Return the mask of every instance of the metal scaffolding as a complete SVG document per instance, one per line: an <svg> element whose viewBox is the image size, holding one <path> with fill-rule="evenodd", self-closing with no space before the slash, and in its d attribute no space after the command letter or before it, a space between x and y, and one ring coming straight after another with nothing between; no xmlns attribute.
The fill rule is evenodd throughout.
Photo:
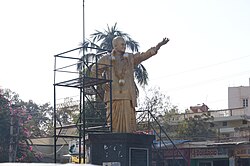
<svg viewBox="0 0 250 166"><path fill-rule="evenodd" d="M112 107L109 108L110 115L106 116L106 107L103 98L104 91L103 88L104 85L108 84L110 88L110 99L109 99L112 103L112 80L105 77L105 74L100 74L100 64L98 64L98 57L105 55L109 56L109 52L104 50L97 50L96 48L84 47L80 47L55 55L54 56L54 110L53 114L54 138L54 162L57 163L57 142L58 138L66 138L77 139L79 143L79 164L82 157L85 164L85 147L86 137L88 133L93 132L112 132L112 122L108 122L107 118L108 116L112 117ZM61 97L58 93L66 95L70 91L64 92L64 88L58 89L60 87L64 87L69 89L74 93L78 93L73 95L80 99L79 100L78 107L79 111L78 118L77 122L73 124L68 125L63 124L57 115L58 107L57 101L59 100L58 96ZM78 131L78 135L66 135L62 133L63 129L76 127ZM97 53L85 54L83 50L82 57L79 58L79 51L86 49L95 49ZM108 72L109 71L112 79L112 68L111 64L102 64L101 63L102 67L109 68ZM94 117L88 117L86 114L89 110L97 116ZM69 94L72 96L72 93Z"/></svg>

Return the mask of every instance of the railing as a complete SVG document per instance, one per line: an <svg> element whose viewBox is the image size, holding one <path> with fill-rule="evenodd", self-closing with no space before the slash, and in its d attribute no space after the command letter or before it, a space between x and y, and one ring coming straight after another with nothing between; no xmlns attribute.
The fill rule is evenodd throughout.
<svg viewBox="0 0 250 166"><path fill-rule="evenodd" d="M186 158L178 148L174 142L169 136L163 126L159 123L157 119L152 113L150 110L146 110L142 111L136 111L138 112L142 112L148 114L144 117L147 117L147 130L149 131L153 131L153 134L156 136L156 140L158 140L158 144L154 143L153 144L153 161L156 160L156 163L151 164L157 166L163 166L167 165L170 166L175 165L182 166L186 166L188 165L188 161ZM167 150L172 152L171 159L169 155L167 159L165 153L163 152Z"/></svg>
<svg viewBox="0 0 250 166"><path fill-rule="evenodd" d="M187 113L185 113L175 114L171 116L171 120L170 118L169 121L171 124L176 124L186 119L194 118L196 116L201 116L205 114L212 116L210 117L218 118L222 118L239 117L245 117L249 116L246 108L242 107L238 108L227 109L219 110L213 110L205 112Z"/></svg>

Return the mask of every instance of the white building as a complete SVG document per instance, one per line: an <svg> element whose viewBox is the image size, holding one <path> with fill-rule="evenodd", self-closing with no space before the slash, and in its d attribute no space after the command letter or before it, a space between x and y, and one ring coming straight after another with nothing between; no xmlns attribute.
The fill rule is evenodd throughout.
<svg viewBox="0 0 250 166"><path fill-rule="evenodd" d="M190 107L190 111L185 113L180 114L170 117L169 122L172 125L176 125L185 119L189 119L201 114L207 113L213 117L213 124L215 125L210 126L215 129L218 133L220 138L235 141L250 140L250 102L250 78L249 81L249 86L245 86L231 87L228 88L228 108L219 110L209 110L207 106L204 104L196 106Z"/></svg>
<svg viewBox="0 0 250 166"><path fill-rule="evenodd" d="M244 107L245 113L245 114L249 116L250 114L249 99L250 101L250 78L249 80L249 86L245 86L231 87L228 88L228 108L231 109L237 108Z"/></svg>
<svg viewBox="0 0 250 166"><path fill-rule="evenodd" d="M221 111L217 112L218 116L214 116L214 121L221 135L223 135L229 138L232 138L232 140L250 140L250 109L249 104L250 96L250 78L249 81L249 85L247 86L228 87L228 109L224 111ZM224 115L220 115L218 113L223 114Z"/></svg>

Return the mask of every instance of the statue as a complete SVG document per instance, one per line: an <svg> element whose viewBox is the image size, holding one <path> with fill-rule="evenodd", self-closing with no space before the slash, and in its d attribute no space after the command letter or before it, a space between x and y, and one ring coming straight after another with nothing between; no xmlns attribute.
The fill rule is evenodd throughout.
<svg viewBox="0 0 250 166"><path fill-rule="evenodd" d="M136 117L135 108L137 105L136 88L134 80L134 68L143 61L151 57L157 53L161 46L165 45L169 40L168 38L165 38L159 43L154 47L151 48L145 52L140 53L140 52L134 54L125 52L126 48L126 44L124 39L119 36L113 39L112 43L114 49L112 50L111 55L106 55L101 58L98 62L98 74L100 77L104 72L107 78L112 80L112 131L120 133L131 133L136 131ZM104 100L107 105L107 111L108 121L110 122L110 90L108 82L104 87L105 91L104 96ZM112 64L112 79L110 73L110 69L104 66Z"/></svg>

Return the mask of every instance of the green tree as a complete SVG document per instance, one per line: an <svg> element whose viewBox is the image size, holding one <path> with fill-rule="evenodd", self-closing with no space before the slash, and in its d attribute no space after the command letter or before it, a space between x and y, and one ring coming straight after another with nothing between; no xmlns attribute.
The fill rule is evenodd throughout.
<svg viewBox="0 0 250 166"><path fill-rule="evenodd" d="M10 139L10 113L9 102L1 93L1 88L0 91L0 155L0 162L7 162L8 160L8 155Z"/></svg>
<svg viewBox="0 0 250 166"><path fill-rule="evenodd" d="M85 117L86 127L103 126L105 125L106 121L106 108L104 103L102 102L91 100L87 102L85 108Z"/></svg>
<svg viewBox="0 0 250 166"><path fill-rule="evenodd" d="M140 130L148 130L146 129L150 126L147 126L149 121L153 128L159 130L159 126L151 116L148 116L148 111L154 116L161 126L165 129L169 127L170 126L168 122L166 121L166 117L169 117L170 115L178 112L178 110L177 106L172 105L170 101L170 97L166 95L161 91L159 87L153 87L155 88L150 88L145 90L145 93L144 98L140 99L140 101L138 105L138 110L142 110L143 112L139 112L137 116L137 121L139 125L138 126ZM145 110L147 111L143 111L143 110Z"/></svg>
<svg viewBox="0 0 250 166"><path fill-rule="evenodd" d="M30 140L32 127L30 124L32 117L26 110L23 105L20 105L21 101L19 98L18 94L15 93L8 90L1 91L0 92L0 133L1 131L0 138L0 161L5 162L9 160L13 161L28 162L34 161L36 159L37 155L32 149Z"/></svg>
<svg viewBox="0 0 250 166"><path fill-rule="evenodd" d="M47 103L40 105L36 104L34 101L30 100L27 102L21 101L20 105L21 105L25 108L27 113L32 116L32 118L29 123L32 127L30 133L31 131L31 137L34 138L41 137L45 137L49 135L52 135L53 129L52 123L52 119L53 107L48 103Z"/></svg>
<svg viewBox="0 0 250 166"><path fill-rule="evenodd" d="M63 103L59 104L57 107L57 112L56 117L57 115L57 121L62 125L68 125L77 122L79 117L79 101L73 101L73 98L65 98Z"/></svg>
<svg viewBox="0 0 250 166"><path fill-rule="evenodd" d="M216 131L212 129L211 128L210 126L212 122L213 118L209 114L205 114L205 113L201 115L196 115L193 117L185 120L179 123L178 127L177 132L179 138L193 140L198 141L202 141L207 140L210 138L215 138L216 136Z"/></svg>
<svg viewBox="0 0 250 166"><path fill-rule="evenodd" d="M139 100L141 100L141 102L139 102L139 110L149 110L153 115L157 117L161 115L162 116L166 113L173 109L173 105L170 102L170 97L163 93L162 92L159 87L150 87L152 88L145 89L144 94L145 92L144 98Z"/></svg>
<svg viewBox="0 0 250 166"><path fill-rule="evenodd" d="M104 31L95 30L97 31L90 36L92 40L88 40L83 43L79 44L82 46L88 47L87 46L101 49L102 50L106 50L110 52L113 48L112 44L112 40L116 37L119 36L123 37L126 43L128 49L132 51L133 52L138 52L139 48L139 46L138 42L137 42L130 37L130 35L119 30L118 30L116 22L115 25L110 27L107 24L107 29L102 30ZM138 83L138 84L142 86L147 85L148 81L148 74L146 68L141 64L139 64L135 69L135 77ZM81 58L83 59L93 59L93 55L95 54L84 54L86 55ZM80 65L78 65L78 70L82 70Z"/></svg>
<svg viewBox="0 0 250 166"><path fill-rule="evenodd" d="M85 115L85 127L101 126L104 125L106 120L106 116L105 111L106 111L105 104L102 102L98 102L93 99L89 98L84 98L86 99L85 104L85 109L84 107ZM57 108L57 121L59 125L62 124L60 125L76 124L80 122L79 107L79 101L73 101L73 98L65 98L63 103L59 104Z"/></svg>

